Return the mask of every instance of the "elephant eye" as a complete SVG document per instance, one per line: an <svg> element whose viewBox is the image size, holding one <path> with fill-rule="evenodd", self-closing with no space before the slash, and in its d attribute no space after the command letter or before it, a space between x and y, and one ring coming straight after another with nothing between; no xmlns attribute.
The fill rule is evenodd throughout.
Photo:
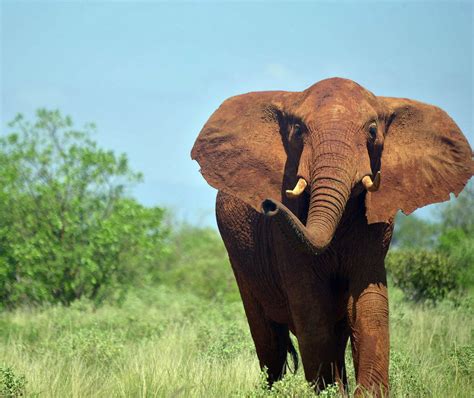
<svg viewBox="0 0 474 398"><path fill-rule="evenodd" d="M295 137L300 138L303 134L303 128L299 123L295 123L293 127L293 133Z"/></svg>
<svg viewBox="0 0 474 398"><path fill-rule="evenodd" d="M375 139L377 135L377 124L376 122L372 122L369 126L369 132L371 139Z"/></svg>

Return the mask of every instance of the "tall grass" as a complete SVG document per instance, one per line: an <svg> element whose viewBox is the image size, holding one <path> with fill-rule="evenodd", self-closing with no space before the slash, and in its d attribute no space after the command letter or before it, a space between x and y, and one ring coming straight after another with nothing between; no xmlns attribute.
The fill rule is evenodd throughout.
<svg viewBox="0 0 474 398"><path fill-rule="evenodd" d="M0 315L0 366L3 373L7 368L18 378L24 375L26 383L23 390L19 382L17 393L25 392L27 396L54 397L152 397L305 396L311 393L301 374L289 376L271 392L263 388L258 364L241 303L212 301L165 287L144 289L130 293L122 304L106 305L96 308L89 301L79 301L68 307L57 306L39 309L21 309ZM455 308L446 302L434 308L409 305L403 301L400 290L391 287L391 332L392 352L390 376L393 397L470 397L474 389L474 359L472 302ZM354 388L354 379L351 373L351 387Z"/></svg>

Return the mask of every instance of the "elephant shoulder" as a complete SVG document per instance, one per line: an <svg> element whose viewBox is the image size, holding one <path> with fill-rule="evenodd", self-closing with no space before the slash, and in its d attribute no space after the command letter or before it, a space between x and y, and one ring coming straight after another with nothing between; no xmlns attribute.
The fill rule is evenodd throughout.
<svg viewBox="0 0 474 398"><path fill-rule="evenodd" d="M237 251L248 250L253 248L256 237L259 222L262 216L257 211L237 197L219 190L216 199L216 213L217 223L223 240L228 250L232 251L239 250Z"/></svg>

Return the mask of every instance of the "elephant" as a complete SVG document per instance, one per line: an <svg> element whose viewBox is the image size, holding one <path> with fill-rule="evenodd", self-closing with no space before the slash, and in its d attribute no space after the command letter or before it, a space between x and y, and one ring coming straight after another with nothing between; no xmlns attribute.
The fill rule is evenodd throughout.
<svg viewBox="0 0 474 398"><path fill-rule="evenodd" d="M229 256L261 367L266 367L269 386L284 375L287 365L287 353L296 354L289 335L296 336L306 379L319 391L331 383L338 383L342 392L348 390L344 356L346 345L350 339L357 385L353 394L360 397L368 392L376 396L389 395L389 323L387 281L384 261L392 237L395 213L400 210L407 214L427 204L448 200L451 193L458 195L474 172L474 163L469 143L453 120L440 108L410 99L377 96L353 81L335 77L320 81L301 92L274 91L252 92L229 98L213 113L200 132L191 151L191 157L198 162L205 180L217 190L216 205L217 225Z"/></svg>

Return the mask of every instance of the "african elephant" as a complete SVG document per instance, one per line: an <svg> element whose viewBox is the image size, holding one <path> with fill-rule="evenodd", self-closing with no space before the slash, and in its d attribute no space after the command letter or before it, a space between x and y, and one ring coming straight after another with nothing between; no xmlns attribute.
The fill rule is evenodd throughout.
<svg viewBox="0 0 474 398"><path fill-rule="evenodd" d="M387 285L384 261L391 240L395 213L400 209L407 214L424 205L447 200L451 191L458 195L474 172L471 148L455 122L439 108L409 99L378 97L351 80L332 78L318 82L302 92L273 91L248 93L227 99L209 119L196 140L190 156L201 165L201 172L209 184L217 189L216 210L217 221L239 288L260 364L268 368L269 384L282 377L285 370L287 353L294 352L289 335L290 330L297 338L306 379L316 383L316 390L329 383L338 382L342 389L347 385L344 358L345 347L350 337L357 383L356 395L368 391L378 396L388 394L389 328Z"/></svg>

